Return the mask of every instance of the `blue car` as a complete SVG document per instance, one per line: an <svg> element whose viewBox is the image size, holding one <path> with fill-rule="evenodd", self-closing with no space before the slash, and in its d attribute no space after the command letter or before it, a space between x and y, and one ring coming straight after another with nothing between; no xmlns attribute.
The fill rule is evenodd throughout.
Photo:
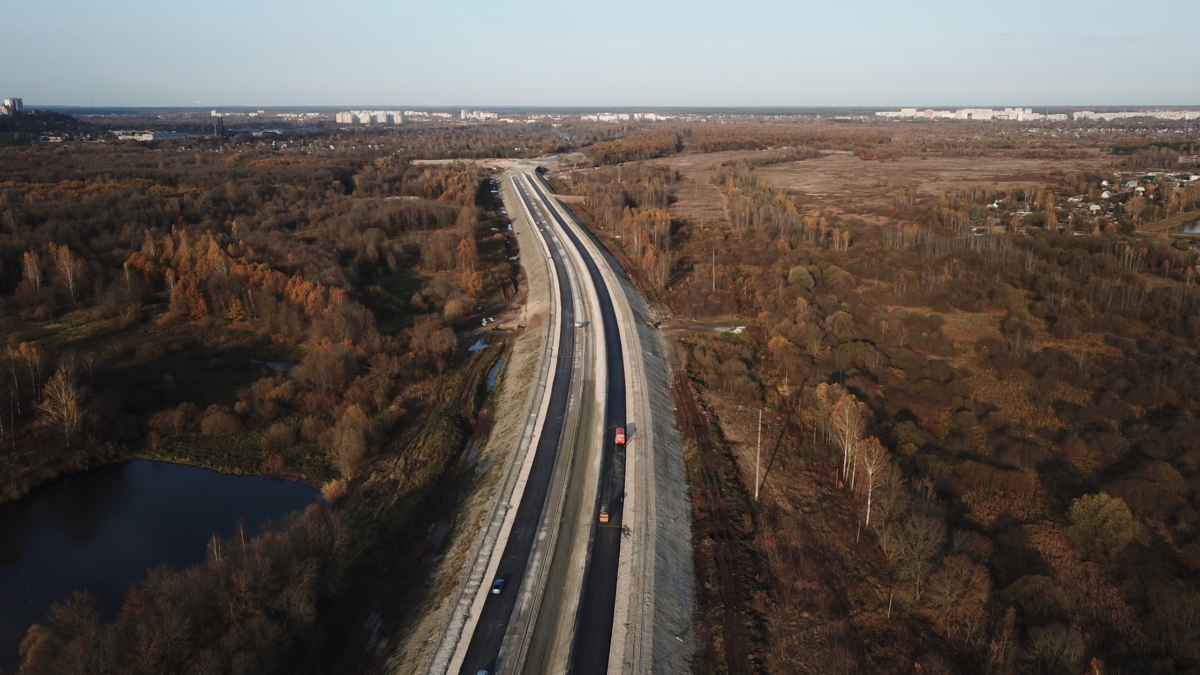
<svg viewBox="0 0 1200 675"><path fill-rule="evenodd" d="M493 583L491 593L494 595L499 595L504 587L505 583L504 579L498 577Z"/></svg>

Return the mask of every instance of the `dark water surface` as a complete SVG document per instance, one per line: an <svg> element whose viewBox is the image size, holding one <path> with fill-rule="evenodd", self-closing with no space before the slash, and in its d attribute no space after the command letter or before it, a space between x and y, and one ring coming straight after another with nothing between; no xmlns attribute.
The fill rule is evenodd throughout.
<svg viewBox="0 0 1200 675"><path fill-rule="evenodd" d="M30 624L43 620L50 605L70 595L74 590L87 589L95 595L105 621L114 617L129 586L144 578L148 567L166 565L181 569L203 560L210 535L233 536L239 519L245 522L248 535L268 520L279 522L288 514L320 499L319 490L299 482L267 477L233 476L181 465L139 460L100 468L44 486L20 501L0 506L0 666L10 666L16 662L18 647Z"/></svg>

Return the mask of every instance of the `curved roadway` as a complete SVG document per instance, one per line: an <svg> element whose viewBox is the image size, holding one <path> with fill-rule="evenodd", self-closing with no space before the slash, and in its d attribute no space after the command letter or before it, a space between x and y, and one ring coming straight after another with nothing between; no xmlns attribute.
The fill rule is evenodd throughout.
<svg viewBox="0 0 1200 675"><path fill-rule="evenodd" d="M560 252L550 237L544 218L531 202L524 188L514 180L517 191L547 242L561 292L561 309L560 346L554 368L550 403L521 501L497 571L497 577L505 580L504 590L499 595L488 595L471 638L460 672L464 675L474 675L483 669L494 674L499 664L499 654L519 593L546 499L562 436L572 374L575 348L575 322L573 294Z"/></svg>
<svg viewBox="0 0 1200 675"><path fill-rule="evenodd" d="M561 230L579 251L595 287L605 335L607 383L603 453L596 511L595 528L577 621L570 670L577 675L598 675L607 673L612 634L622 530L623 497L625 490L625 446L615 446L615 428L626 426L626 395L624 358L617 320L608 288L596 264L573 230L550 204L550 199L538 178L532 178L530 182ZM609 524L598 524L598 506L607 503L610 516Z"/></svg>

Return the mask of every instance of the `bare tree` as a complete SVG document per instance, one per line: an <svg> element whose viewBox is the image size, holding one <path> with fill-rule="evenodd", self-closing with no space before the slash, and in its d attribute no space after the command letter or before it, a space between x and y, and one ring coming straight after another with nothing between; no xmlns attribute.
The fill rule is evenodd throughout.
<svg viewBox="0 0 1200 675"><path fill-rule="evenodd" d="M889 461L884 466L879 475L880 484L876 487L873 501L874 527L881 534L887 530L889 525L899 521L909 510L911 503L911 496L910 491L904 480L901 472L894 463Z"/></svg>
<svg viewBox="0 0 1200 675"><path fill-rule="evenodd" d="M11 411L11 402L13 395L12 389L14 385L9 381L8 374L0 367L0 390L7 390L10 398L10 413ZM5 430L5 426L2 415L0 415L0 437L2 437ZM15 420L10 417L10 421L15 424ZM13 428L15 431L15 426Z"/></svg>
<svg viewBox="0 0 1200 675"><path fill-rule="evenodd" d="M306 356L295 371L295 377L303 384L319 392L324 393L341 390L353 376L353 355L341 345L336 345L331 348L317 351Z"/></svg>
<svg viewBox="0 0 1200 675"><path fill-rule="evenodd" d="M72 303L76 303L78 286L81 280L83 270L81 262L77 259L66 245L59 246L51 243L49 248L56 270L63 284L67 287Z"/></svg>
<svg viewBox="0 0 1200 675"><path fill-rule="evenodd" d="M1081 635L1077 628L1058 623L1054 623L1046 626L1030 628L1023 656L1028 663L1033 666L1036 672L1078 672L1086 648Z"/></svg>
<svg viewBox="0 0 1200 675"><path fill-rule="evenodd" d="M43 262L41 256L34 251L26 251L23 257L24 273L26 278L33 287L35 292L40 291L43 281Z"/></svg>
<svg viewBox="0 0 1200 675"><path fill-rule="evenodd" d="M830 427L835 445L840 449L842 456L841 480L845 481L853 464L857 447L862 437L865 427L864 406L852 394L845 394L834 406L830 416Z"/></svg>
<svg viewBox="0 0 1200 675"><path fill-rule="evenodd" d="M857 452L865 478L865 483L862 488L866 493L866 503L865 526L870 527L871 512L874 494L875 490L881 487L883 483L885 470L889 462L889 454L876 437L870 437L859 444Z"/></svg>
<svg viewBox="0 0 1200 675"><path fill-rule="evenodd" d="M21 415L20 402L19 379L17 369L17 360L19 356L18 352L11 347L6 350L12 385L10 392L10 412L13 405L16 407L16 416Z"/></svg>
<svg viewBox="0 0 1200 675"><path fill-rule="evenodd" d="M45 387L45 398L37 407L46 414L63 432L69 450L71 436L78 428L82 422L83 414L78 387L74 386L72 375L67 368L61 368L50 378Z"/></svg>
<svg viewBox="0 0 1200 675"><path fill-rule="evenodd" d="M19 357L24 360L27 369L29 373L33 391L33 396L35 400L41 396L42 392L42 369L45 364L45 354L40 348L33 344L24 342L19 345L18 352Z"/></svg>
<svg viewBox="0 0 1200 675"><path fill-rule="evenodd" d="M929 618L937 631L947 638L961 640L965 646L981 638L988 621L987 603L990 598L991 584L986 566L973 562L965 556L948 556L941 567L930 578L927 602Z"/></svg>
<svg viewBox="0 0 1200 675"><path fill-rule="evenodd" d="M84 355L83 360L84 366L87 372L89 380L89 386L94 389L95 384L94 382L94 378L96 363L96 356L95 352L89 352Z"/></svg>
<svg viewBox="0 0 1200 675"><path fill-rule="evenodd" d="M914 598L920 599L925 583L933 569L935 558L943 546L945 535L945 528L940 518L932 514L914 513L896 533L898 535L894 544L895 556L900 564L898 572L899 579L911 583Z"/></svg>
<svg viewBox="0 0 1200 675"><path fill-rule="evenodd" d="M456 341L455 335L452 328L445 326L439 318L434 315L426 318L424 322L418 323L408 330L411 350L419 363L431 365L439 372L443 371L447 365L454 348Z"/></svg>
<svg viewBox="0 0 1200 675"><path fill-rule="evenodd" d="M1146 622L1148 633L1154 638L1163 654L1186 659L1186 654L1194 649L1194 637L1200 622L1200 596L1194 592L1160 583L1154 583L1150 588L1148 593L1151 609Z"/></svg>
<svg viewBox="0 0 1200 675"><path fill-rule="evenodd" d="M359 406L352 404L345 412L333 429L332 448L335 464L345 479L351 478L357 470L367 449L367 435L369 420Z"/></svg>

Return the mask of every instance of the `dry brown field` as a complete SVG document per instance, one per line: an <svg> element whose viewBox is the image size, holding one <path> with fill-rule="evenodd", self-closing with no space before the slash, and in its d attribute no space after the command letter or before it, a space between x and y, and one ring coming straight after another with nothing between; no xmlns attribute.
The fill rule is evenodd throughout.
<svg viewBox="0 0 1200 675"><path fill-rule="evenodd" d="M889 203L898 190L907 190L928 196L975 185L1022 186L1045 183L1045 175L1104 168L1109 160L1098 154L1088 159L1034 159L999 156L967 157L909 156L879 161L865 161L848 152L833 151L820 158L765 166L755 172L776 187L802 195L806 204L836 212L850 213ZM723 219L725 200L719 189L709 183L713 167L723 162L750 158L763 152L754 150L682 155L653 160L647 163L675 168L683 177L685 182L676 189L677 202L670 208L675 218L703 223Z"/></svg>

